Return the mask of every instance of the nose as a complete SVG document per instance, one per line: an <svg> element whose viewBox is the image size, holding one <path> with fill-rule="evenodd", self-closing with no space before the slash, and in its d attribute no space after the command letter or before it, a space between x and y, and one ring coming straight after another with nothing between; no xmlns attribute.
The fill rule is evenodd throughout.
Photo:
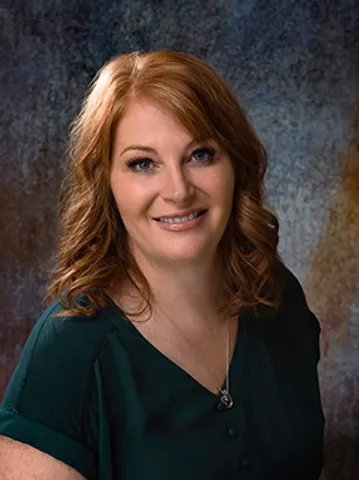
<svg viewBox="0 0 359 480"><path fill-rule="evenodd" d="M162 195L164 200L170 201L178 203L186 203L192 196L194 192L194 187L190 179L186 176L186 172L180 167L175 166L167 170L166 174L163 178Z"/></svg>

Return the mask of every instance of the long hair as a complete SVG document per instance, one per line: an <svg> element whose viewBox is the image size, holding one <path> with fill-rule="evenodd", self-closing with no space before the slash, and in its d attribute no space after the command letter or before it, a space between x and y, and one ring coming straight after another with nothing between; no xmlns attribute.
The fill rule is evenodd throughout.
<svg viewBox="0 0 359 480"><path fill-rule="evenodd" d="M67 171L61 189L61 228L56 266L52 273L46 296L46 302L58 297L67 311L63 315L89 315L109 302L105 292L115 279L120 283L128 279L144 301L144 309L131 313L141 315L147 308L151 311L152 293L149 285L130 252L126 230L116 207L110 186L111 154L115 128L122 119L126 105L132 100L146 100L166 109L192 134L214 139L230 157L236 175L232 210L227 227L218 246L219 253L226 267L224 286L225 301L220 309L222 315L236 316L241 310L258 306L279 307L284 284L281 273L285 267L277 251L279 226L276 216L264 202L264 177L267 166L267 154L230 87L212 67L194 56L179 52L155 51L148 53L135 52L115 57L99 71L91 85L80 110L71 127L67 159ZM85 294L89 302L79 302L80 294Z"/></svg>

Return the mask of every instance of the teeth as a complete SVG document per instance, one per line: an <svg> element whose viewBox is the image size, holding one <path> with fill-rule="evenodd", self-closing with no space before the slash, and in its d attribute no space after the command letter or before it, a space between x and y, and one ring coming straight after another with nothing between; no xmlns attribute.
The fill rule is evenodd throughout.
<svg viewBox="0 0 359 480"><path fill-rule="evenodd" d="M189 221L199 216L201 212L197 212L199 213L193 213L187 216L182 217L168 218L160 218L159 221L166 223L180 223L184 222Z"/></svg>

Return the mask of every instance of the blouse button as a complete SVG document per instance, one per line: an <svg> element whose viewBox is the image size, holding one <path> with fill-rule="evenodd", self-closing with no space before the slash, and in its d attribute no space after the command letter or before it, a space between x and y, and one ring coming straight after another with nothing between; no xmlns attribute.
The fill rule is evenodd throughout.
<svg viewBox="0 0 359 480"><path fill-rule="evenodd" d="M221 402L220 401L217 405L217 409L220 411L223 411L225 409L225 405Z"/></svg>
<svg viewBox="0 0 359 480"><path fill-rule="evenodd" d="M238 434L235 428L231 427L228 430L228 434L232 437L237 437L238 435Z"/></svg>

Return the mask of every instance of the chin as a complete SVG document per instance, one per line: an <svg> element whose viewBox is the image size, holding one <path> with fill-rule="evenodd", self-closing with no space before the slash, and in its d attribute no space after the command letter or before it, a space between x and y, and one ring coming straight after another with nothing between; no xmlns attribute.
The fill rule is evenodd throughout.
<svg viewBox="0 0 359 480"><path fill-rule="evenodd" d="M169 249L161 252L161 261L171 263L196 263L200 261L207 260L212 253L212 249L201 247L203 248L190 248L182 247L184 248L173 249Z"/></svg>

